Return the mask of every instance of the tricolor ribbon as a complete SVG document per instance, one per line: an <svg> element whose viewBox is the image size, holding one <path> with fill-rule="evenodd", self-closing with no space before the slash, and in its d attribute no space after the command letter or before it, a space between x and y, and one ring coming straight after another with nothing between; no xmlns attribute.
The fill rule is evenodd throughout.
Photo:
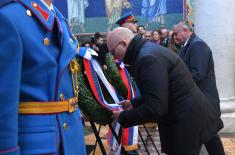
<svg viewBox="0 0 235 155"><path fill-rule="evenodd" d="M122 137L121 141L124 146L125 149L128 150L134 150L138 149L138 144L137 146L138 140L138 126L133 126L135 127L126 128L122 128ZM131 83L130 77L126 68L123 62L117 61L117 63L116 63L118 67L119 73L128 91L128 96L127 94L126 99L130 100L135 97L135 94L132 86ZM115 151L116 145L115 140L113 135L112 134L110 130L109 129L108 136L108 143ZM119 124L120 123L115 122L112 124L115 129ZM115 130L117 134L120 132Z"/></svg>
<svg viewBox="0 0 235 155"><path fill-rule="evenodd" d="M113 111L121 110L122 108L121 106L116 103L119 102L117 95L116 95L114 90L110 83L108 82L103 73L102 70L98 64L93 58L92 60L92 53L96 52L89 48L81 47L78 52L77 54L84 59L83 60L86 75L93 94L98 102L104 107L109 109ZM106 101L103 94L99 81L99 77L103 83L113 99L115 103L111 104Z"/></svg>
<svg viewBox="0 0 235 155"><path fill-rule="evenodd" d="M126 97L128 100L132 100L130 99L134 98L135 94L134 95L133 87L131 85L131 81L127 70L124 63L122 62L117 62L117 63L119 67L118 67L120 75L124 83L124 84L126 87L128 91L128 96Z"/></svg>
<svg viewBox="0 0 235 155"><path fill-rule="evenodd" d="M83 61L88 81L94 95L99 103L103 106L113 111L120 110L123 108L119 105L117 103L121 101L112 85L108 82L101 68L97 62L93 59L92 60L92 55L94 55L94 51L92 49L81 47L78 52L78 55L83 58L84 58ZM138 133L138 126L134 126L136 127L127 128L123 128L122 133L122 143L127 150L132 150L137 149ZM129 77L128 73L123 63L119 66L123 65L123 67L119 67L119 72L124 82L124 83L128 90L128 94L127 99L131 99L135 96L134 93ZM99 78L108 91L115 103L113 104L108 103L105 99L99 82ZM118 148L118 146L117 142L114 138L109 129L108 138L108 142L110 146L114 149ZM116 133L118 134L121 128L119 123L115 121L112 125Z"/></svg>
<svg viewBox="0 0 235 155"><path fill-rule="evenodd" d="M137 144L138 140L138 126L133 126L135 127L127 128L123 128L122 135L122 142L126 147L131 146ZM122 62L117 62L118 66L119 72L123 81L125 85L128 90L128 94L127 99L130 100L134 98L135 96L135 94L132 86L131 83L130 77L128 72L126 68L124 63ZM133 150L131 147L130 150Z"/></svg>

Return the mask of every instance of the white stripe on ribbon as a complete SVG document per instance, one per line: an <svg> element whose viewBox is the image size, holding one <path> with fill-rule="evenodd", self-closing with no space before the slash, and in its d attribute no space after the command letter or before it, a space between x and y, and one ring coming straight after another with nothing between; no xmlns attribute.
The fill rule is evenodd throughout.
<svg viewBox="0 0 235 155"><path fill-rule="evenodd" d="M117 151L119 145L114 137L113 142L113 144L111 144L112 149L116 151ZM119 132L121 127L119 123L118 122L114 122L116 123L115 132L117 134L117 136ZM121 145L120 144L120 146L121 146Z"/></svg>
<svg viewBox="0 0 235 155"><path fill-rule="evenodd" d="M119 98L118 98L116 93L113 87L108 81L105 76L100 66L96 60L94 59L90 59L91 61L91 63L95 70L97 74L108 91L115 103L111 105L114 106L120 106L120 105L116 104L120 102ZM137 144L138 142L138 126L134 126L133 135L133 144ZM121 145L119 146L115 138L114 139L112 145L111 143L111 148L116 151L117 151L116 154L120 154L120 152L116 150L119 150ZM114 122L116 123L115 131L117 134L118 136L119 131L121 128L120 124L118 122ZM131 88L131 92L134 97L134 91L132 86ZM84 55L90 55L91 53L86 51L85 53L90 53ZM111 104L107 103L104 99L105 104L109 105ZM123 63L121 66L124 67L125 67Z"/></svg>
<svg viewBox="0 0 235 155"><path fill-rule="evenodd" d="M105 86L115 103L111 105L114 105L121 106L116 103L120 102L114 89L110 83L109 83L104 74L100 66L96 60L95 59L91 59L91 63L100 79L101 79L102 82ZM111 148L116 151L119 147L117 146L119 146L115 138L114 137L113 142L111 145ZM115 131L117 134L117 136L121 127L119 123L118 122L114 122L116 123Z"/></svg>
<svg viewBox="0 0 235 155"><path fill-rule="evenodd" d="M138 144L138 126L134 126L131 128L135 128L133 130L133 137L132 135L133 139L133 144Z"/></svg>
<svg viewBox="0 0 235 155"><path fill-rule="evenodd" d="M91 52L86 52L92 49L85 47L80 47L78 51L77 49L77 54L83 58L88 59L86 60L91 60L92 56L91 57Z"/></svg>
<svg viewBox="0 0 235 155"><path fill-rule="evenodd" d="M114 101L116 103L111 105L115 105L119 106L121 105L116 104L120 102L114 89L110 83L109 83L104 74L100 66L96 60L95 59L91 59L91 62L97 74L105 86L112 98Z"/></svg>

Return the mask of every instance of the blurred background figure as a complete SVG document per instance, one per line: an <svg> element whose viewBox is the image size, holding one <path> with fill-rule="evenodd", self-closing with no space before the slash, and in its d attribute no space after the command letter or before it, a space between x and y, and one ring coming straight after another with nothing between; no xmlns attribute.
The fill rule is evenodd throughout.
<svg viewBox="0 0 235 155"><path fill-rule="evenodd" d="M153 30L152 33L152 41L155 43L160 44L162 39L162 32L159 30Z"/></svg>
<svg viewBox="0 0 235 155"><path fill-rule="evenodd" d="M81 42L81 47L91 47L91 42L87 41L82 43Z"/></svg>
<svg viewBox="0 0 235 155"><path fill-rule="evenodd" d="M168 47L169 39L169 33L167 28L161 28L162 36L161 45L165 47Z"/></svg>
<svg viewBox="0 0 235 155"><path fill-rule="evenodd" d="M85 10L89 5L88 0L68 0L68 18L70 27L72 31L75 31L79 32L77 31L85 32Z"/></svg>
<svg viewBox="0 0 235 155"><path fill-rule="evenodd" d="M91 40L92 44L92 49L93 49L97 52L99 52L99 48L104 42L104 37L98 32L97 31L94 35L94 37L93 35Z"/></svg>
<svg viewBox="0 0 235 155"><path fill-rule="evenodd" d="M151 31L146 31L144 34L144 39L146 40L150 40L151 42L152 38L152 35Z"/></svg>
<svg viewBox="0 0 235 155"><path fill-rule="evenodd" d="M146 31L144 26L143 25L139 25L137 29L137 32L138 34L143 36Z"/></svg>
<svg viewBox="0 0 235 155"><path fill-rule="evenodd" d="M164 15L165 14L167 13L166 4L166 0L142 0L141 6L142 5L141 13L143 18L147 20L146 23L146 28L148 28L148 25L153 22L159 23L161 26L165 26L165 22Z"/></svg>
<svg viewBox="0 0 235 155"><path fill-rule="evenodd" d="M181 47L181 46L177 40L176 39L174 34L172 34L169 40L168 48L169 48L173 51L178 55L180 55Z"/></svg>
<svg viewBox="0 0 235 155"><path fill-rule="evenodd" d="M92 47L91 45L92 49L93 49L97 52L98 56L94 56L94 57L104 69L107 69L107 66L105 60L105 56L109 51L107 45L105 41L105 36L103 36L100 32L96 32L94 35L94 37L93 35L91 41L92 43Z"/></svg>
<svg viewBox="0 0 235 155"><path fill-rule="evenodd" d="M120 18L122 13L122 9L126 8L128 8L126 9L131 8L131 3L127 0L105 0L105 9L108 20L108 24L109 24L108 30L110 30L113 24Z"/></svg>

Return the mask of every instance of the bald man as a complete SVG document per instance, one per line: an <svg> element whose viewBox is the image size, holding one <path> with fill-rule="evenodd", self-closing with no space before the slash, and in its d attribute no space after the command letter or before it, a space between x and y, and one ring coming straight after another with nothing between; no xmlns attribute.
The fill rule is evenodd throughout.
<svg viewBox="0 0 235 155"><path fill-rule="evenodd" d="M223 123L216 113L214 109L207 99L199 89L192 78L187 68L179 57L174 54L171 50L151 42L146 41L140 36L136 36L129 30L125 28L116 28L109 34L107 42L109 50L113 52L114 56L120 59L131 66L131 73L137 83L141 93L141 97L135 98L130 101L127 100L121 103L126 110L114 112L114 118L119 121L123 127L128 127L153 121L158 123L161 142L163 152L169 155L198 155L200 151L202 144L209 140L216 133L223 128Z"/></svg>

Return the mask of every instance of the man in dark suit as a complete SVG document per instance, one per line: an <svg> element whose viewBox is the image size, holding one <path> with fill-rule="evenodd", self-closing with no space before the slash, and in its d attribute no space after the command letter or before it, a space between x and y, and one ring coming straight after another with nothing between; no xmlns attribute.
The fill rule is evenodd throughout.
<svg viewBox="0 0 235 155"><path fill-rule="evenodd" d="M114 118L119 121L123 127L128 127L141 124L152 121L157 121L159 130L162 148L163 152L169 155L198 155L201 149L201 145L208 141L213 136L224 126L220 118L216 113L209 101L196 85L183 61L175 54L170 50L154 43L145 41L140 35L135 36L129 29L119 27L113 30L108 37L107 44L110 51L112 51L116 58L125 60L123 61L131 66L131 72L140 90L141 97L135 98L130 101L127 100L121 103L126 110L114 112Z"/></svg>
<svg viewBox="0 0 235 155"><path fill-rule="evenodd" d="M162 38L160 44L165 47L168 47L169 41L169 30L168 32L167 28L161 28L160 30L162 34Z"/></svg>
<svg viewBox="0 0 235 155"><path fill-rule="evenodd" d="M215 109L217 113L217 117L221 115L220 106L220 102L218 92L216 85L215 75L214 68L214 64L211 50L208 46L203 40L196 36L196 35L192 30L191 26L186 22L180 22L174 26L173 29L173 33L175 37L175 38L179 43L179 44L183 46L181 51L180 56L183 60L191 73L193 78L197 85L204 94L209 100ZM205 143L205 146L207 150L210 155L225 155L222 143L217 133L212 139Z"/></svg>

